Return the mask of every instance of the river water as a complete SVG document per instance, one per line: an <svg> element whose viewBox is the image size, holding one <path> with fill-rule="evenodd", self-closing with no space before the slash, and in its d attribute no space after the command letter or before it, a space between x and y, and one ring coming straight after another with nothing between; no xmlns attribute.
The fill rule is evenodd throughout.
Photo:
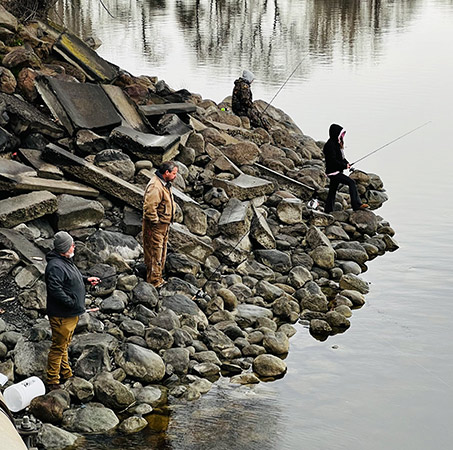
<svg viewBox="0 0 453 450"><path fill-rule="evenodd" d="M429 124L358 163L358 168L381 175L390 198L378 212L392 224L401 249L372 261L362 277L372 283L365 307L354 312L350 330L319 343L299 324L287 358L288 372L283 379L251 388L230 386L226 379L196 403L171 407L169 416L154 417L150 429L129 438L92 439L87 445L89 449L207 449L402 450L451 449L453 440L453 340L451 270L453 259L453 214L451 205L453 154L451 127L453 108L453 0L230 0L141 1L125 0L102 0L108 11L97 0L61 0L56 17L82 37L94 32L103 42L99 54L135 75L156 75L175 89L184 88L218 102L231 93L233 81L245 67L255 73L254 97L269 101L299 64L298 68L272 104L288 113L306 134L325 141L329 124L337 121L347 129L346 141L348 158L353 161L430 120Z"/></svg>

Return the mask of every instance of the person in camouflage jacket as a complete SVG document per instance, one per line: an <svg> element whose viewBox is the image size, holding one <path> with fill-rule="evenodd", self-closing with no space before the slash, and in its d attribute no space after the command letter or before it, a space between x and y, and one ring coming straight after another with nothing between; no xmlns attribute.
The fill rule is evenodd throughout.
<svg viewBox="0 0 453 450"><path fill-rule="evenodd" d="M245 116L249 118L250 122L253 127L261 127L266 128L266 124L257 109L253 104L251 88L251 84L254 79L253 73L247 70L244 70L242 76L235 81L232 97L232 109L235 114L239 116Z"/></svg>

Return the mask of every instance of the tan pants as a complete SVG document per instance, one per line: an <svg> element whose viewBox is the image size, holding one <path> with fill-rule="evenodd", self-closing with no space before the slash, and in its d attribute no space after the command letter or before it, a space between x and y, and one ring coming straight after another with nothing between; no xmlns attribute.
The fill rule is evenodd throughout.
<svg viewBox="0 0 453 450"><path fill-rule="evenodd" d="M68 357L68 348L79 319L79 316L66 318L58 317L50 317L49 320L52 332L52 343L49 351L47 369L47 384L59 384L60 376L63 378L68 378L72 376L72 371L69 364Z"/></svg>
<svg viewBox="0 0 453 450"><path fill-rule="evenodd" d="M143 237L144 259L147 269L147 282L155 286L159 286L163 282L162 273L166 259L168 238L170 225L161 223L157 224L152 224L145 220L143 222Z"/></svg>

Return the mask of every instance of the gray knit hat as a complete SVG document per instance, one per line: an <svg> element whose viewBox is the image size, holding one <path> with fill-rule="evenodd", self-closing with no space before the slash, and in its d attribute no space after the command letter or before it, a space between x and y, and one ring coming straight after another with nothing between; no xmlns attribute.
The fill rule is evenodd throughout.
<svg viewBox="0 0 453 450"><path fill-rule="evenodd" d="M255 77L253 73L251 71L247 70L243 70L242 77L244 79L250 83L252 83Z"/></svg>
<svg viewBox="0 0 453 450"><path fill-rule="evenodd" d="M73 238L66 232L64 231L60 231L55 234L54 239L54 248L57 253L63 254L67 252L70 248L73 243Z"/></svg>

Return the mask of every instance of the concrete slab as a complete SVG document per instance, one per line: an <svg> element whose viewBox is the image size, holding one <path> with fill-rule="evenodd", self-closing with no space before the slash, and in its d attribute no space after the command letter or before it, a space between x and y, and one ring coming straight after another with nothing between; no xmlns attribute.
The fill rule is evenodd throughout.
<svg viewBox="0 0 453 450"><path fill-rule="evenodd" d="M43 154L44 159L51 161L63 170L63 172L68 173L78 178L104 192L142 211L144 191L143 189L125 181L118 177L92 164L53 144L48 144Z"/></svg>
<svg viewBox="0 0 453 450"><path fill-rule="evenodd" d="M56 211L58 207L56 196L47 191L41 191L24 194L2 200L0 200L0 227L11 228L21 223L25 223Z"/></svg>
<svg viewBox="0 0 453 450"><path fill-rule="evenodd" d="M135 130L146 133L151 131L148 121L141 115L134 102L128 97L127 97L119 86L109 85L102 85L102 87L110 99L129 126Z"/></svg>
<svg viewBox="0 0 453 450"><path fill-rule="evenodd" d="M70 119L75 129L93 129L112 128L121 124L121 119L114 106L105 92L100 86L88 83L80 83L63 81L48 77L46 79L49 86L64 109L67 115Z"/></svg>
<svg viewBox="0 0 453 450"><path fill-rule="evenodd" d="M0 241L1 247L15 251L22 259L29 263L34 265L38 269L41 274L44 274L46 265L45 259L45 255L39 248L29 241L18 231L4 228L0 228Z"/></svg>
<svg viewBox="0 0 453 450"><path fill-rule="evenodd" d="M55 120L59 121L66 129L70 135L74 135L74 128L72 123L64 108L58 100L56 96L51 89L48 84L46 77L40 77L35 80L35 84L36 88L42 99L51 112Z"/></svg>
<svg viewBox="0 0 453 450"><path fill-rule="evenodd" d="M9 175L15 177L19 175L37 176L37 172L32 168L17 161L0 158L0 173L3 175Z"/></svg>
<svg viewBox="0 0 453 450"><path fill-rule="evenodd" d="M252 222L250 234L259 245L265 249L276 249L276 243L275 238L264 216L256 207L252 205L254 216Z"/></svg>
<svg viewBox="0 0 453 450"><path fill-rule="evenodd" d="M114 129L110 135L111 142L119 146L122 150L127 152L137 159L143 159L152 161L154 165L159 166L162 162L172 160L179 152L178 148L180 140L180 136L174 135L168 135L162 136L139 132L128 127L121 126Z"/></svg>
<svg viewBox="0 0 453 450"><path fill-rule="evenodd" d="M67 59L74 61L88 76L92 80L96 80L102 82L111 82L119 73L118 68L102 58L86 44L76 36L65 31L66 32L61 33L57 41L54 46L54 50L57 50L61 54L67 56Z"/></svg>
<svg viewBox="0 0 453 450"><path fill-rule="evenodd" d="M239 239L245 234L249 232L251 222L252 212L250 201L242 202L235 198L231 198L225 207L219 220L218 225L219 230L224 234L235 237Z"/></svg>
<svg viewBox="0 0 453 450"><path fill-rule="evenodd" d="M274 184L270 181L244 174L241 174L240 176L230 181L217 178L213 180L213 186L223 188L229 197L233 197L242 200L248 200L265 195L270 194L274 191Z"/></svg>
<svg viewBox="0 0 453 450"><path fill-rule="evenodd" d="M57 194L65 194L78 195L84 197L96 197L99 195L99 191L82 184L69 181L46 179L38 177L18 176L16 177L0 174L0 190L18 193L34 191L48 191Z"/></svg>
<svg viewBox="0 0 453 450"><path fill-rule="evenodd" d="M10 115L10 130L18 135L25 132L38 132L46 136L53 138L58 139L64 136L64 130L33 106L12 95L4 93L0 93L0 103L5 102L4 110Z"/></svg>
<svg viewBox="0 0 453 450"><path fill-rule="evenodd" d="M165 104L144 105L139 107L140 111L146 116L152 116L170 114L187 114L192 113L196 111L196 105L189 103L169 103Z"/></svg>
<svg viewBox="0 0 453 450"><path fill-rule="evenodd" d="M183 253L193 258L199 262L204 263L208 257L213 253L212 245L207 244L204 240L190 232L183 224L173 223L170 228L169 240L172 248L175 252Z"/></svg>
<svg viewBox="0 0 453 450"><path fill-rule="evenodd" d="M44 161L42 158L42 151L37 149L28 149L20 148L17 153L21 159L31 166L36 170L39 177L48 179L61 180L63 177L63 172L59 168L54 165Z"/></svg>
<svg viewBox="0 0 453 450"><path fill-rule="evenodd" d="M305 201L311 199L314 192L314 189L311 187L277 172L270 169L258 163L256 163L253 165L259 169L262 177L266 179L269 179L275 182L279 189L288 191L295 195L299 198Z"/></svg>

